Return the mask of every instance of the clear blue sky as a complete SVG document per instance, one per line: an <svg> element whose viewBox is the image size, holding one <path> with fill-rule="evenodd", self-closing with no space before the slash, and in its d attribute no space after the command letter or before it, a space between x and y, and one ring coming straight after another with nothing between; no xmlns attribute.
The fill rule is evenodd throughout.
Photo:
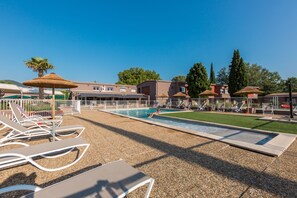
<svg viewBox="0 0 297 198"><path fill-rule="evenodd" d="M258 64L272 71L278 71L284 79L292 76L297 77L297 0L291 0L222 0L186 1L174 0L162 1L158 0L142 1L117 0L107 1L92 0L79 1L71 0L67 1L59 0L0 0L0 79L14 79L22 82L37 76L37 74L26 68L24 62L32 57L37 56L48 58L50 63L56 66L55 72L67 79L78 81L94 81L106 83L116 83L118 72L136 66L157 71L165 81L177 75L186 75L195 62L202 62L209 73L210 63L214 63L215 73L224 66L228 66L231 61L233 50L238 48L245 61Z"/></svg>

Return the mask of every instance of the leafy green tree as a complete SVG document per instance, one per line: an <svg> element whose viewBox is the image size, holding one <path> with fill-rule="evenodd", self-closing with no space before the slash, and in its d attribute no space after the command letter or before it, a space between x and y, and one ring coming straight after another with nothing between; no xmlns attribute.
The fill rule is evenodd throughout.
<svg viewBox="0 0 297 198"><path fill-rule="evenodd" d="M40 57L34 57L27 61L25 61L25 65L29 68L33 70L34 72L38 72L38 77L43 77L45 72L46 74L49 69L54 69L54 66L52 64L48 63L48 59L44 59ZM39 88L39 98L42 99L43 99L43 88Z"/></svg>
<svg viewBox="0 0 297 198"><path fill-rule="evenodd" d="M246 63L247 77L248 85L251 86L257 86L265 93L263 94L268 94L282 91L284 87L284 83L280 76L278 72L271 72L267 69L255 64Z"/></svg>
<svg viewBox="0 0 297 198"><path fill-rule="evenodd" d="M247 86L247 77L246 66L243 60L240 56L239 50L237 49L238 50L234 50L232 61L230 66L229 67L229 72L230 70L229 77L229 85L228 83L229 89L229 93L233 96L236 91L238 91L246 86Z"/></svg>
<svg viewBox="0 0 297 198"><path fill-rule="evenodd" d="M260 87L264 92L266 94L274 93L279 92L282 90L282 79L280 75L276 72L268 72L270 71L264 68L262 72L263 78L261 81L261 85Z"/></svg>
<svg viewBox="0 0 297 198"><path fill-rule="evenodd" d="M70 90L61 90L62 94L63 92L64 98L65 100L69 100L70 92Z"/></svg>
<svg viewBox="0 0 297 198"><path fill-rule="evenodd" d="M180 75L173 77L171 81L184 82L186 82L186 76Z"/></svg>
<svg viewBox="0 0 297 198"><path fill-rule="evenodd" d="M249 86L258 86L260 87L261 82L263 74L262 75L263 68L260 66L256 64L254 64L250 65L250 63L246 63L247 75L247 81Z"/></svg>
<svg viewBox="0 0 297 198"><path fill-rule="evenodd" d="M115 84L122 84L137 85L147 80L161 80L160 75L154 71L150 70L145 70L141 68L137 67L133 67L133 68L128 69L118 73L118 82Z"/></svg>
<svg viewBox="0 0 297 198"><path fill-rule="evenodd" d="M226 67L224 67L220 69L217 75L216 80L219 84L228 84L229 82L229 72Z"/></svg>
<svg viewBox="0 0 297 198"><path fill-rule="evenodd" d="M209 81L210 83L215 84L216 82L215 74L213 66L213 63L211 63L210 76Z"/></svg>
<svg viewBox="0 0 297 198"><path fill-rule="evenodd" d="M205 68L202 63L195 63L191 69L190 68L188 75L187 73L186 81L188 85L188 91L189 95L193 98L198 98L200 93L210 88L210 84L209 84L207 72Z"/></svg>
<svg viewBox="0 0 297 198"><path fill-rule="evenodd" d="M12 84L14 83L10 82L4 80L0 80L0 83L7 84Z"/></svg>
<svg viewBox="0 0 297 198"><path fill-rule="evenodd" d="M287 92L289 91L288 88L288 82L291 81L292 92L297 92L297 78L295 77L292 77L288 78L288 79L284 81L283 92Z"/></svg>

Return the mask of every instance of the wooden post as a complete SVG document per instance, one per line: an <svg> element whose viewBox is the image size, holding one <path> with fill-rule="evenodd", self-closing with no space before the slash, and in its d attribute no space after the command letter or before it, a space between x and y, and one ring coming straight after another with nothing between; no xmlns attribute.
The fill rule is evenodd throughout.
<svg viewBox="0 0 297 198"><path fill-rule="evenodd" d="M292 97L292 92L291 81L289 81L288 84L289 94L289 98L290 112L290 120L291 122L291 118L292 120L294 116L293 117L293 112Z"/></svg>
<svg viewBox="0 0 297 198"><path fill-rule="evenodd" d="M52 88L52 119L55 119L55 90L56 89Z"/></svg>

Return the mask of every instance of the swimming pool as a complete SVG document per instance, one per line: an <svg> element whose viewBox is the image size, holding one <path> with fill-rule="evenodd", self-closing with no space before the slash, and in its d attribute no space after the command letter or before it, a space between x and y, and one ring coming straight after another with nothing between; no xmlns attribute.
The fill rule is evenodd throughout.
<svg viewBox="0 0 297 198"><path fill-rule="evenodd" d="M276 133L265 133L253 132L245 130L236 129L229 127L218 126L209 124L201 123L195 121L183 120L178 119L169 117L154 116L153 118L148 118L149 114L154 112L157 110L155 108L151 108L147 109L129 110L124 110L112 111L122 115L132 116L132 117L144 119L172 126L192 130L220 136L223 138L251 143L256 144L263 145L276 136ZM161 109L161 113L176 112L180 110L178 110Z"/></svg>
<svg viewBox="0 0 297 198"><path fill-rule="evenodd" d="M149 123L158 125L178 130L197 135L224 142L237 146L251 150L275 156L278 156L286 150L295 139L296 136L292 136L288 134L280 134L272 132L266 132L257 130L247 129L236 127L217 124L175 118L163 116L161 114L173 112L177 112L180 110L162 109L161 110L160 116L155 116L152 118L148 118L148 115L156 111L156 109L152 108L146 109L122 110L116 110L108 111L111 113L125 116Z"/></svg>
<svg viewBox="0 0 297 198"><path fill-rule="evenodd" d="M132 116L133 117L145 119L151 119L147 117L152 113L156 112L157 109L155 108L148 108L144 109L130 109L132 110L126 109L111 111L122 115ZM163 113L177 112L181 110L169 109L161 109L160 111L161 115Z"/></svg>

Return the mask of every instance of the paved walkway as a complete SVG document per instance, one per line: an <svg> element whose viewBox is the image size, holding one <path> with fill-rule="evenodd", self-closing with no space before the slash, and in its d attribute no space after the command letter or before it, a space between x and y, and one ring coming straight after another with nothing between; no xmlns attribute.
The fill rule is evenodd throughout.
<svg viewBox="0 0 297 198"><path fill-rule="evenodd" d="M79 124L84 125L86 129L82 137L88 141L91 145L84 158L77 164L65 170L51 173L42 171L30 165L21 166L0 171L0 182L2 187L10 184L23 183L37 184L44 187L71 176L108 162L122 158L132 165L155 179L155 184L150 197L297 197L297 144L296 140L280 157L275 158L233 147L227 144L172 130L117 116L102 112L85 110L81 115L71 116L65 116L63 124ZM59 160L42 160L41 162L49 166L58 166L73 160L74 154ZM142 188L128 197L142 197L146 189ZM49 140L43 139L30 141L29 144L35 144Z"/></svg>

